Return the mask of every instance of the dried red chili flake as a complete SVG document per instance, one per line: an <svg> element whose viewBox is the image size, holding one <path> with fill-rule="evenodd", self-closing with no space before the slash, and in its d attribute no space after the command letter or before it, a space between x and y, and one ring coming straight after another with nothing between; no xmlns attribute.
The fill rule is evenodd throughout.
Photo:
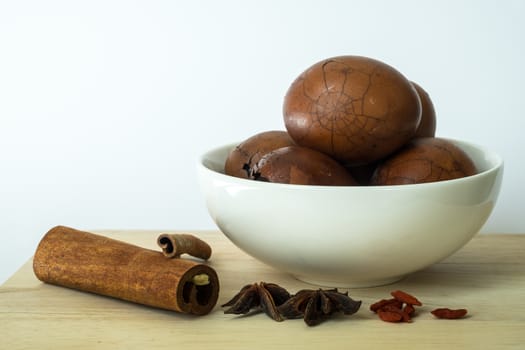
<svg viewBox="0 0 525 350"><path fill-rule="evenodd" d="M374 312L376 312L381 309L387 306L388 305L393 305L399 308L402 308L403 303L398 300L394 298L390 298L392 299L382 299L370 305L370 310Z"/></svg>
<svg viewBox="0 0 525 350"><path fill-rule="evenodd" d="M414 305L421 306L422 304L416 297L400 290L390 292L393 298L389 299L382 299L371 305L370 310L377 313L381 320L388 322L412 322L411 316L415 314L415 309Z"/></svg>
<svg viewBox="0 0 525 350"><path fill-rule="evenodd" d="M422 304L417 298L412 295L400 290L395 290L397 291L392 291L390 294L396 299L404 303L412 305L421 306L422 306Z"/></svg>
<svg viewBox="0 0 525 350"><path fill-rule="evenodd" d="M442 308L438 308L431 311L431 313L436 317L442 319L456 319L463 318L467 313L467 309L456 309Z"/></svg>
<svg viewBox="0 0 525 350"><path fill-rule="evenodd" d="M412 322L411 318L409 313L405 312L401 307L397 307L396 305L390 304L391 305L386 305L378 311L391 312L399 314L401 317L400 321L407 322Z"/></svg>
<svg viewBox="0 0 525 350"><path fill-rule="evenodd" d="M413 305L409 304L406 304L403 309L403 312L410 316L414 314L415 313L415 309Z"/></svg>
<svg viewBox="0 0 525 350"><path fill-rule="evenodd" d="M411 323L412 321L410 314L406 313L407 312L402 311L402 316L403 322Z"/></svg>
<svg viewBox="0 0 525 350"><path fill-rule="evenodd" d="M380 309L377 312L377 313L380 319L386 322L401 322L403 319L403 315L397 312Z"/></svg>
<svg viewBox="0 0 525 350"><path fill-rule="evenodd" d="M400 290L396 290L389 293L394 297L390 299L382 299L370 305L370 310L378 314L380 319L387 322L412 322L411 316L415 315L416 310L414 306L422 306L422 304L415 296ZM437 318L444 319L456 319L463 318L467 313L466 309L437 308L430 312Z"/></svg>

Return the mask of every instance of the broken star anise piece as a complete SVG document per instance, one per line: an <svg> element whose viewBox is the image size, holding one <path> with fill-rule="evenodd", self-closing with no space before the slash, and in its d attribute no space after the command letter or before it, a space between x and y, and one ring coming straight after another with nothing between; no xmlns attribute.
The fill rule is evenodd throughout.
<svg viewBox="0 0 525 350"><path fill-rule="evenodd" d="M333 314L337 312L341 312L347 315L353 314L357 312L361 305L361 301L355 301L348 296L348 292L342 293L336 289L322 290L324 289L313 290L305 289L298 292L279 307L278 308L279 313L286 318L303 318L305 322L308 326L314 326L322 322L328 318Z"/></svg>
<svg viewBox="0 0 525 350"><path fill-rule="evenodd" d="M230 314L246 314L251 310L255 308L261 308L268 316L277 321L283 321L277 307L287 301L291 297L287 290L273 283L260 282L245 286L228 302L222 305L222 307L230 307L223 313Z"/></svg>

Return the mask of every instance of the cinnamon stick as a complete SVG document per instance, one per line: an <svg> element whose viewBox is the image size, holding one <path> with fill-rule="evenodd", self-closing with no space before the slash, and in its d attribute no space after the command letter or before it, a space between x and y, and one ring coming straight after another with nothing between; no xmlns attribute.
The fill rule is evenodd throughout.
<svg viewBox="0 0 525 350"><path fill-rule="evenodd" d="M103 236L62 226L57 226L48 231L39 244L34 257L33 270L38 279L47 283L112 297L154 307L197 315L203 315L209 313L218 301L219 283L216 272L208 265L185 259L168 259L160 252L143 248Z"/></svg>
<svg viewBox="0 0 525 350"><path fill-rule="evenodd" d="M207 243L195 236L190 234L171 234L166 233L159 235L157 242L166 257L171 258L178 258L183 254L187 254L207 261L210 257L212 252L211 248Z"/></svg>

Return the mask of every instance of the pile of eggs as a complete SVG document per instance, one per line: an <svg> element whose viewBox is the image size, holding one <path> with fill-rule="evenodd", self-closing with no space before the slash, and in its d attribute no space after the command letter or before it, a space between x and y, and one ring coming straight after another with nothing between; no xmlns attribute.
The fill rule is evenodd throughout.
<svg viewBox="0 0 525 350"><path fill-rule="evenodd" d="M234 148L229 154L225 163L225 173L232 176L262 181L291 184L337 186L370 185L400 185L449 180L476 174L476 168L467 154L449 140L435 137L436 115L432 101L426 91L417 84L410 81L394 68L378 60L361 56L340 56L323 60L310 67L294 80L284 98L283 114L286 131L265 131L249 137Z"/></svg>

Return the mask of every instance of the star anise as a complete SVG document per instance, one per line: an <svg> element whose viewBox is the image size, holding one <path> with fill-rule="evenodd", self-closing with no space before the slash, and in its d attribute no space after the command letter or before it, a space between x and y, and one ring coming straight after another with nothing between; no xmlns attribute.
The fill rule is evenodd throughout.
<svg viewBox="0 0 525 350"><path fill-rule="evenodd" d="M278 308L279 313L286 318L303 318L305 322L308 326L313 326L318 324L330 317L333 313L341 312L347 315L353 314L357 312L361 305L361 301L355 301L348 296L348 292L342 293L336 289L322 290L324 289L313 290L305 289L298 292L279 307Z"/></svg>
<svg viewBox="0 0 525 350"><path fill-rule="evenodd" d="M278 306L280 306L290 298L290 295L287 290L273 283L260 282L245 286L228 302L222 305L224 307L230 306L224 313L229 314L246 314L253 309L262 309L268 316L277 321L284 321L278 310Z"/></svg>

